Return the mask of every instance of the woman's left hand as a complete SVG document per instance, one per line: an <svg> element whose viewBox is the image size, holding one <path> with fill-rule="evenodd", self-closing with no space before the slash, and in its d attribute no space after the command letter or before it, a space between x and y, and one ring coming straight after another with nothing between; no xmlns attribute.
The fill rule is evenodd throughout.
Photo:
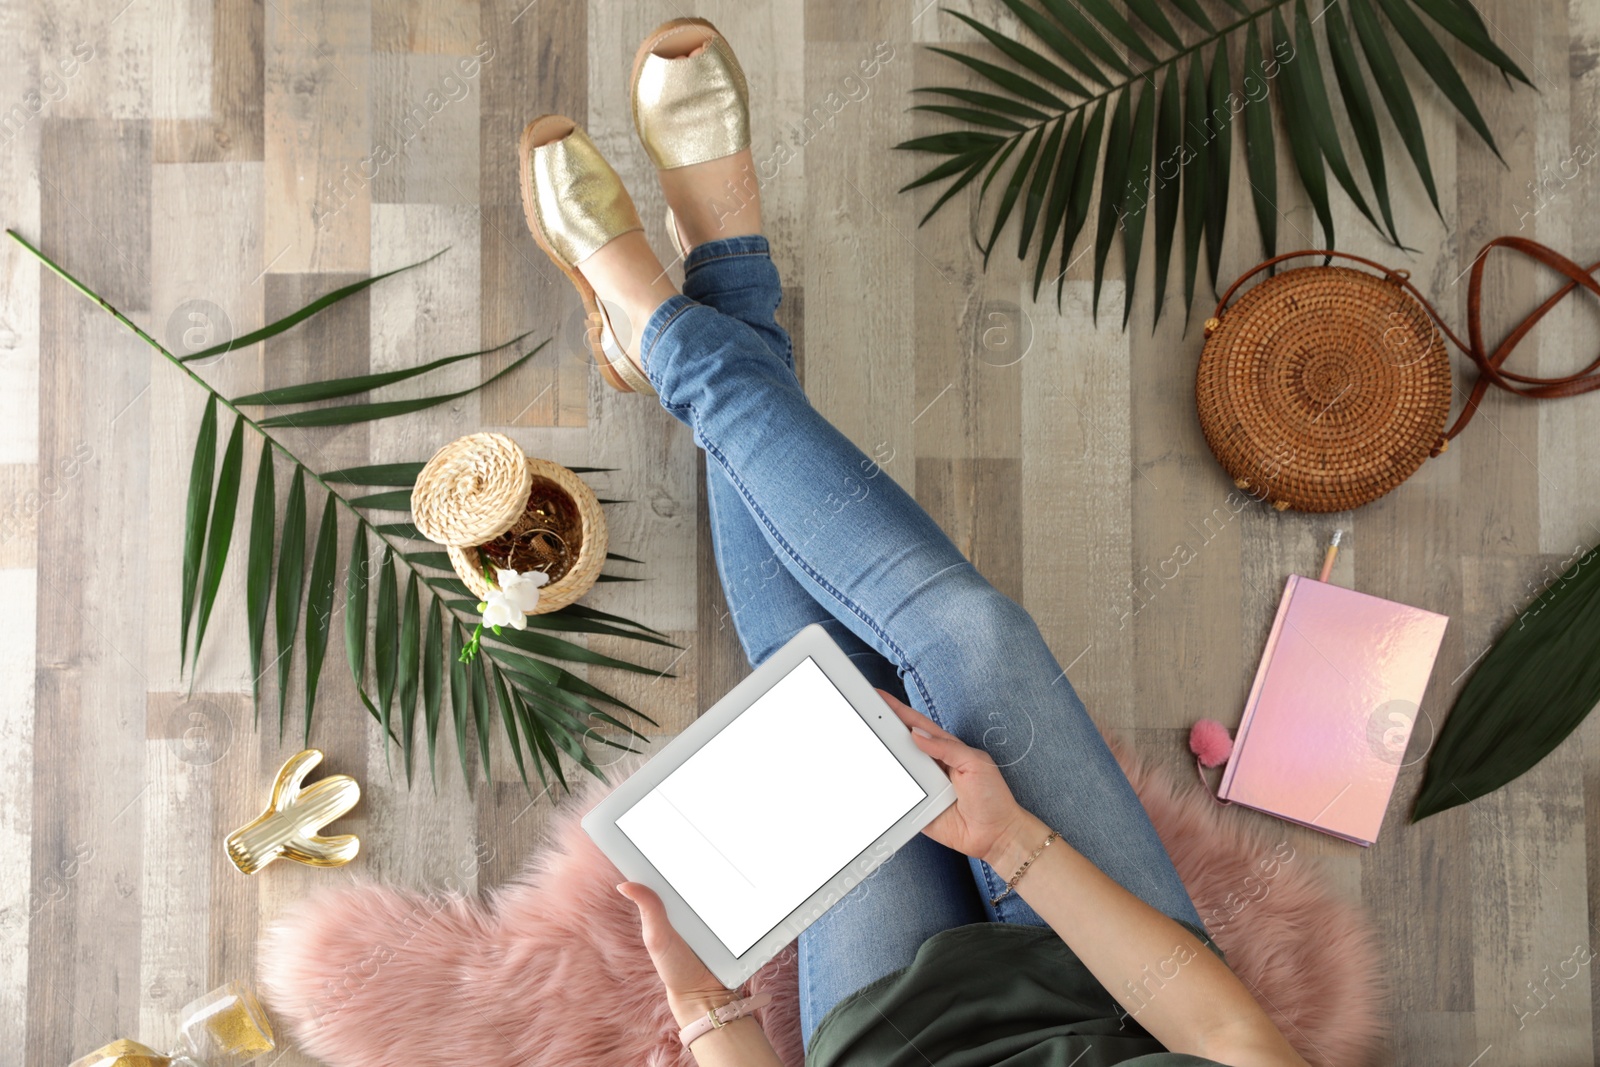
<svg viewBox="0 0 1600 1067"><path fill-rule="evenodd" d="M957 797L956 803L943 811L923 831L929 838L971 857L988 860L1014 830L1031 818L1014 798L997 765L986 751L969 746L885 690L878 689L879 694L909 729L918 748L936 760L948 775Z"/></svg>
<svg viewBox="0 0 1600 1067"><path fill-rule="evenodd" d="M669 1005L680 1026L732 1001L736 996L718 980L671 925L659 896L641 883L623 882L616 889L637 906L641 918L643 942L666 989Z"/></svg>

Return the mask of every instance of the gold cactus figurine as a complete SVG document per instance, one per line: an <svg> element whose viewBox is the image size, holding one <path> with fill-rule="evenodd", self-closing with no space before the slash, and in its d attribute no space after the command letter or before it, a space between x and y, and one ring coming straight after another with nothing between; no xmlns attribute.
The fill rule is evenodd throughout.
<svg viewBox="0 0 1600 1067"><path fill-rule="evenodd" d="M302 790L302 780L324 757L319 749L307 749L290 758L277 774L269 807L260 817L229 835L225 843L229 859L245 874L253 874L280 856L313 866L336 867L352 861L360 847L356 835L319 836L321 828L352 810L360 798L358 782L346 775L331 775Z"/></svg>

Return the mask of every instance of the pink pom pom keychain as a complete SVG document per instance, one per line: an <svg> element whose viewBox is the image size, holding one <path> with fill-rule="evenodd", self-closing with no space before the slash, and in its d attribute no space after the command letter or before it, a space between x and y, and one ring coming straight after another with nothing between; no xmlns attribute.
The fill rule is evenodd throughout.
<svg viewBox="0 0 1600 1067"><path fill-rule="evenodd" d="M1233 739L1226 727L1213 719L1201 719L1190 729L1189 746L1196 758L1197 774L1209 793L1215 795L1205 777L1204 768L1215 767L1223 764L1230 758L1233 748ZM1217 803L1229 803L1219 799Z"/></svg>

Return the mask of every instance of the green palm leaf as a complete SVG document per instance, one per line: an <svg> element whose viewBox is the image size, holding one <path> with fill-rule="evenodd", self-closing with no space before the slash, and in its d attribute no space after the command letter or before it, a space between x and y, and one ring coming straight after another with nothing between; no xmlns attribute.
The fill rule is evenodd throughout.
<svg viewBox="0 0 1600 1067"><path fill-rule="evenodd" d="M1155 220L1154 251L1155 256L1154 307L1153 320L1159 321L1179 212L1181 188L1180 184L1183 113L1176 66L1169 66L1162 84L1160 101L1157 107L1155 165L1153 169Z"/></svg>
<svg viewBox="0 0 1600 1067"><path fill-rule="evenodd" d="M1276 256L1277 210L1277 155L1272 116L1265 91L1259 99L1251 98L1251 103L1244 108L1247 173L1251 187L1252 199L1264 252L1267 258ZM1256 23L1252 21L1246 35L1244 62L1246 69L1252 71L1261 70L1263 61L1259 34ZM1221 280L1213 274L1213 284L1220 288Z"/></svg>
<svg viewBox="0 0 1600 1067"><path fill-rule="evenodd" d="M1134 74L1119 52L1091 21L1081 12L1075 0L1039 0L1040 5L1078 42L1118 75L1132 80ZM1107 85L1112 84L1102 76L1095 79Z"/></svg>
<svg viewBox="0 0 1600 1067"><path fill-rule="evenodd" d="M550 767L564 787L567 785L561 767L559 756L547 730L537 714L529 707L526 720L542 762Z"/></svg>
<svg viewBox="0 0 1600 1067"><path fill-rule="evenodd" d="M1295 43L1297 60L1303 54L1305 62L1292 62L1286 65L1288 74L1284 82L1296 84L1303 116L1315 134L1327 167L1358 209L1377 228L1379 224L1358 188L1343 151L1319 60L1315 30L1306 9L1305 0L1296 0ZM1274 29L1281 29L1281 10L1274 13Z"/></svg>
<svg viewBox="0 0 1600 1067"><path fill-rule="evenodd" d="M963 107L954 105L921 104L913 106L910 110L921 111L942 115L977 125L987 126L1007 132L1019 131L1026 128L1023 124L1002 114L978 108ZM935 180L930 172L911 186L930 183ZM956 171L950 170L939 177L945 177Z"/></svg>
<svg viewBox="0 0 1600 1067"><path fill-rule="evenodd" d="M1102 189L1095 243L1092 306L1096 322L1105 265L1127 200L1132 121L1131 108L1132 88L1119 95L1108 134L1108 143L1102 175Z"/></svg>
<svg viewBox="0 0 1600 1067"><path fill-rule="evenodd" d="M1058 153L1066 123L1063 118L1046 125L1050 132L1045 139L1024 200L1017 255L1019 260L1026 258L1033 233L1037 226L1045 204L1045 196L1053 167L1058 163Z"/></svg>
<svg viewBox="0 0 1600 1067"><path fill-rule="evenodd" d="M1335 242L1329 176L1372 225L1399 245L1377 107L1354 43L1359 38L1372 81L1437 210L1438 198L1411 90L1387 40L1390 31L1407 45L1422 69L1493 149L1489 131L1451 58L1417 12L1510 78L1527 79L1497 44L1470 0L1377 0L1393 30L1385 30L1369 0L1353 0L1349 16L1324 3L1313 16L1304 0L1222 0L1232 19L1220 25L1194 0L997 0L996 9L1014 17L1021 31L1001 32L978 12L945 11L994 56L981 58L954 47L930 47L977 77L975 86L918 87L944 102L916 104L912 111L956 127L916 136L895 147L942 157L901 186L901 192L936 189L920 226L965 190L986 206L993 185L1000 190L981 247L985 267L1005 227L1016 217L1020 256L1035 256L1033 296L1037 299L1051 252L1060 244L1057 301L1079 229L1093 213L1095 311L1116 229L1123 229L1126 325L1136 288L1148 199L1154 199L1155 317L1159 319L1181 219L1186 317L1192 305L1202 240L1215 287L1227 221L1234 121L1240 114L1256 227L1267 256L1276 255L1278 180L1271 82L1285 123L1298 134L1288 140L1289 157L1330 247ZM1330 13L1327 47L1351 130L1342 134L1321 65L1315 25ZM1230 68L1230 39L1243 34L1245 62L1239 72ZM1370 189L1355 180L1347 137L1361 156ZM1100 174L1097 195L1080 180L1084 166ZM1263 33L1278 47L1264 54Z"/></svg>
<svg viewBox="0 0 1600 1067"><path fill-rule="evenodd" d="M1105 76L1082 49L1052 21L1025 0L1002 0L1011 11L1053 51L1064 60L1092 79L1102 84L1110 84ZM1088 96L1090 91L1074 80L1066 88L1080 96ZM989 31L965 16L952 12L968 24L979 28L979 32L992 41Z"/></svg>
<svg viewBox="0 0 1600 1067"><path fill-rule="evenodd" d="M329 639L336 575L338 525L335 496L330 490L326 497L311 565L305 625L305 643L306 647L304 744L309 748L314 705L322 666Z"/></svg>
<svg viewBox="0 0 1600 1067"><path fill-rule="evenodd" d="M580 603L574 603L561 610L560 615L576 619L594 620L626 627L650 634L664 639L667 635L663 632L617 615L605 612Z"/></svg>
<svg viewBox="0 0 1600 1067"><path fill-rule="evenodd" d="M1475 7L1460 0L1411 0L1438 24L1482 57L1495 65L1509 77L1516 79L1531 87L1533 83L1515 62L1493 42L1482 17Z"/></svg>
<svg viewBox="0 0 1600 1067"><path fill-rule="evenodd" d="M1158 0L1127 0L1127 6L1148 28L1174 49L1182 49L1185 41L1164 14Z"/></svg>
<svg viewBox="0 0 1600 1067"><path fill-rule="evenodd" d="M1207 90L1208 119L1215 128L1214 137L1205 154L1206 168L1205 186L1207 191L1205 232L1208 257L1208 268L1214 286L1220 287L1219 272L1226 222L1231 173L1233 120L1229 99L1232 84L1227 48L1224 44L1215 50ZM1192 66L1199 68L1198 58Z"/></svg>
<svg viewBox="0 0 1600 1067"><path fill-rule="evenodd" d="M943 87L928 87L911 90L915 92L930 93L949 97L997 114L1041 121L1049 117L1046 113L1020 101L997 94L971 89Z"/></svg>
<svg viewBox="0 0 1600 1067"><path fill-rule="evenodd" d="M252 702L259 716L259 682L262 671L262 655L271 588L276 515L275 478L272 445L263 443L255 485L246 567L246 594L247 640L251 674Z"/></svg>
<svg viewBox="0 0 1600 1067"><path fill-rule="evenodd" d="M374 532L382 537L418 541L427 539L417 528L412 522L378 524L374 528Z"/></svg>
<svg viewBox="0 0 1600 1067"><path fill-rule="evenodd" d="M470 788L472 780L468 760L467 727L470 713L468 693L467 666L462 660L465 638L460 622L452 617L449 653L449 692L456 745L463 778Z"/></svg>
<svg viewBox="0 0 1600 1067"><path fill-rule="evenodd" d="M1044 216L1042 235L1043 243L1037 256L1032 290L1035 300L1041 286L1051 250L1065 219L1074 185L1072 178L1075 174L1084 136L1084 115L1080 110L1074 117L1072 125L1062 142L1049 203ZM1026 256L1026 248L1019 250L1019 258Z"/></svg>
<svg viewBox="0 0 1600 1067"><path fill-rule="evenodd" d="M1426 141L1418 114L1399 65L1369 0L1348 0L1352 20L1373 78L1436 212L1443 217L1427 151Z"/></svg>
<svg viewBox="0 0 1600 1067"><path fill-rule="evenodd" d="M997 85L1019 97L1055 110L1062 110L1066 105L1059 97L1019 74L983 60L944 48L929 46L931 51L948 57L989 79Z"/></svg>
<svg viewBox="0 0 1600 1067"><path fill-rule="evenodd" d="M373 645L376 695L380 724L385 735L385 756L387 765L388 755L387 738L389 734L397 678L400 642L398 614L398 582L393 552L386 545L380 567Z"/></svg>
<svg viewBox="0 0 1600 1067"><path fill-rule="evenodd" d="M1484 795L1518 778L1556 748L1600 702L1600 621L1600 549L1592 549L1575 562L1508 626L1463 688L1428 759L1423 786L1411 817L1414 822Z"/></svg>
<svg viewBox="0 0 1600 1067"><path fill-rule="evenodd" d="M467 667L468 683L468 696L478 740L485 781L492 785L490 762L490 708L484 672L486 657L480 657Z"/></svg>
<svg viewBox="0 0 1600 1067"><path fill-rule="evenodd" d="M395 552L396 545L423 540L412 521L368 525L359 509L369 507L409 512L410 492L422 463L377 464L316 474L273 436L267 420L255 420L116 309L12 231L7 234L70 285L110 314L208 394L195 449L186 507L181 648L190 665L189 626L196 622L195 658L213 610L236 518L243 462L243 431L246 426L264 439L253 494L246 568L246 618L253 690L258 695L268 611L274 610L280 737L286 720L287 690L297 639L306 645L306 734L308 740L330 633L338 562L338 508L349 509L355 524L345 576L344 645L359 700L389 740L401 743L409 782L414 762L417 697L421 696L431 775L436 772L436 738L442 716L446 673L461 764L470 789L467 720L475 721L485 773L489 778L490 684L511 716L513 755L522 767L530 755L542 777L550 766L565 785L557 759L562 752L597 776L601 771L582 749L586 740L619 745L593 729L598 724L641 736L612 710L650 722L637 709L549 660L576 662L655 674L655 669L595 652L572 640L537 631L604 635L675 648L662 632L629 619L577 604L531 619L532 634L513 633L506 643L485 644L475 665L460 664L464 629L478 611L455 576L433 578L420 567L449 568L441 552ZM336 398L410 378L464 358L449 357L402 371L296 386L240 398L263 402ZM284 417L282 425L320 419L330 425L403 413L466 394L336 408ZM336 291L226 347L236 348L276 335L384 277L380 276ZM274 568L274 541L279 538L274 449L282 451L293 467ZM307 480L324 490L324 507L307 570ZM228 407L236 419L218 471L216 466L218 407ZM382 545L375 610L370 597L371 559L369 533ZM377 703L365 687L370 621ZM357 498L341 496L335 485L394 489ZM401 706L399 737L390 724L397 696ZM400 602L398 572L407 570L406 600ZM603 467L572 467L576 473L608 471ZM606 581L633 581L633 576L601 575ZM618 552L607 555L618 562L639 562ZM443 667L447 642L451 666Z"/></svg>
<svg viewBox="0 0 1600 1067"><path fill-rule="evenodd" d="M186 662L189 632L199 578L206 531L206 521L209 514L216 454L217 418L217 398L213 395L208 400L203 412L191 465L187 497L181 592L181 612L180 671Z"/></svg>
<svg viewBox="0 0 1600 1067"><path fill-rule="evenodd" d="M233 398L235 405L277 405L294 404L342 398L410 379L440 368L495 352L518 343L528 337L533 331L528 331L495 347L442 358L418 366L391 371L353 376L276 388Z"/></svg>
<svg viewBox="0 0 1600 1067"><path fill-rule="evenodd" d="M1378 206L1392 241L1397 245L1401 243L1394 221L1378 119L1355 50L1353 39L1343 11L1330 9L1325 20L1327 38L1334 71L1359 149L1362 155Z"/></svg>
<svg viewBox="0 0 1600 1067"><path fill-rule="evenodd" d="M516 766L526 790L529 786L522 749L523 741L519 737L519 730L516 722L518 710L513 706L503 673L494 670L493 679L497 704L501 712L503 727L507 736ZM532 747L532 739L528 738L528 744ZM539 760L534 763L539 767Z"/></svg>
<svg viewBox="0 0 1600 1067"><path fill-rule="evenodd" d="M543 721L555 728L547 727L546 732L559 748L596 777L604 777L600 770L583 747L582 740L595 738L596 734L592 727L584 725L557 703L531 693L526 693L531 708L542 715ZM559 769L559 761L554 765Z"/></svg>
<svg viewBox="0 0 1600 1067"><path fill-rule="evenodd" d="M1056 301L1059 310L1066 273L1071 261L1071 253L1088 217L1094 180L1095 165L1100 147L1106 111L1105 100L1096 104L1086 127L1082 145L1079 149L1067 213L1063 223L1063 236L1057 278Z"/></svg>
<svg viewBox="0 0 1600 1067"><path fill-rule="evenodd" d="M510 374L536 355L549 341L544 341L488 379L470 388L451 393L401 400L343 405L274 416L260 420L262 429L320 427L344 425L383 419L425 410L471 394Z"/></svg>
<svg viewBox="0 0 1600 1067"><path fill-rule="evenodd" d="M425 464L419 463L396 463L347 468L326 472L321 476L328 482L367 486L413 486Z"/></svg>
<svg viewBox="0 0 1600 1067"><path fill-rule="evenodd" d="M539 773L539 785L548 790L550 786L550 779L544 771L546 767L546 757L533 728L533 712L516 688L511 688L509 694L517 723L522 731L522 741L528 748L528 753L533 759L533 769Z"/></svg>
<svg viewBox="0 0 1600 1067"><path fill-rule="evenodd" d="M350 501L354 506L380 510L406 511L410 510L411 490L405 489L373 494L353 499Z"/></svg>
<svg viewBox="0 0 1600 1067"><path fill-rule="evenodd" d="M344 622L344 635L347 663L356 687L364 693L369 599L368 586L369 549L366 523L357 519L346 574Z"/></svg>
<svg viewBox="0 0 1600 1067"><path fill-rule="evenodd" d="M986 264L999 235L1011 213L1024 184L1028 178L1043 137L1043 127L1038 127L1028 138L1023 151L1013 169L1001 199L989 237L984 247L984 260Z"/></svg>
<svg viewBox="0 0 1600 1067"><path fill-rule="evenodd" d="M1123 327L1127 325L1133 301L1138 266L1143 245L1143 234L1149 214L1149 195L1155 116L1156 88L1152 85L1143 88L1134 118L1127 170L1129 184L1122 217L1125 275Z"/></svg>
<svg viewBox="0 0 1600 1067"><path fill-rule="evenodd" d="M1430 77L1498 158L1502 158L1486 123L1464 82L1448 55L1411 8L1411 0L1378 0L1391 25Z"/></svg>
<svg viewBox="0 0 1600 1067"><path fill-rule="evenodd" d="M987 159L980 153L968 153L953 158L910 185L920 185L942 180L952 174L960 172L962 176L959 180L950 184L919 221L919 226L926 222L945 203L969 184L982 168Z"/></svg>
<svg viewBox="0 0 1600 1067"><path fill-rule="evenodd" d="M1328 185L1322 157L1321 139L1312 128L1311 104L1305 99L1306 81L1300 70L1310 64L1290 62L1285 64L1285 72L1277 81L1287 127L1300 134L1289 138L1292 159L1323 230L1325 248L1335 248L1335 241ZM1280 47L1287 43L1292 47L1293 41L1279 11L1275 9L1272 17L1273 39Z"/></svg>
<svg viewBox="0 0 1600 1067"><path fill-rule="evenodd" d="M241 483L243 459L243 421L236 417L224 454L216 486L198 598L198 616L195 627L194 662L198 663L201 646L220 586L231 541Z"/></svg>
<svg viewBox="0 0 1600 1067"><path fill-rule="evenodd" d="M1157 56L1123 15L1107 0L1076 0L1082 9L1113 35L1120 43L1137 56L1152 64L1157 62Z"/></svg>
<svg viewBox="0 0 1600 1067"><path fill-rule="evenodd" d="M1172 4L1189 19L1208 33L1215 33L1216 26L1196 0L1171 0Z"/></svg>
<svg viewBox="0 0 1600 1067"><path fill-rule="evenodd" d="M401 741L408 786L411 782L415 737L415 718L420 679L421 621L418 576L414 570L409 576L400 623L400 640L397 664Z"/></svg>
<svg viewBox="0 0 1600 1067"><path fill-rule="evenodd" d="M1207 219L1209 174L1211 167L1209 156L1214 149L1208 113L1208 90L1201 63L1190 63L1184 102L1181 157L1184 161L1182 173L1183 265L1185 309L1192 307L1201 248Z"/></svg>
<svg viewBox="0 0 1600 1067"><path fill-rule="evenodd" d="M549 658L583 663L668 678L676 676L652 668L612 657L562 639L540 634L506 628L499 634L491 635L493 640L520 650Z"/></svg>
<svg viewBox="0 0 1600 1067"><path fill-rule="evenodd" d="M307 514L304 467L296 464L290 488L284 520L276 587L274 592L279 739L283 736L291 662L296 639L305 573L304 565Z"/></svg>
<svg viewBox="0 0 1600 1067"><path fill-rule="evenodd" d="M285 332L301 322L390 276L419 267L439 257L449 250L448 246L431 256L417 262L361 280L333 291L313 301L299 310L260 329L201 351L182 357L178 362L189 363L245 348Z"/></svg>
<svg viewBox="0 0 1600 1067"><path fill-rule="evenodd" d="M443 662L443 634L439 602L435 598L428 607L427 631L422 643L422 683L424 710L424 729L428 751L430 779L436 782L436 747L438 727L441 714L444 675Z"/></svg>

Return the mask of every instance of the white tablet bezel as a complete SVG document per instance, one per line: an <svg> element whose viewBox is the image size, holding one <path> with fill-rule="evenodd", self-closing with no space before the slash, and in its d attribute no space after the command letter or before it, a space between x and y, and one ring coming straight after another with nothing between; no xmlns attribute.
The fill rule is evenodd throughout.
<svg viewBox="0 0 1600 1067"><path fill-rule="evenodd" d="M947 776L937 763L914 745L910 732L820 624L805 627L582 818L582 827L628 880L646 884L661 896L670 922L718 979L731 988L741 984L918 833L956 799ZM617 825L617 820L787 674L811 658L927 796L740 956L735 957Z"/></svg>

